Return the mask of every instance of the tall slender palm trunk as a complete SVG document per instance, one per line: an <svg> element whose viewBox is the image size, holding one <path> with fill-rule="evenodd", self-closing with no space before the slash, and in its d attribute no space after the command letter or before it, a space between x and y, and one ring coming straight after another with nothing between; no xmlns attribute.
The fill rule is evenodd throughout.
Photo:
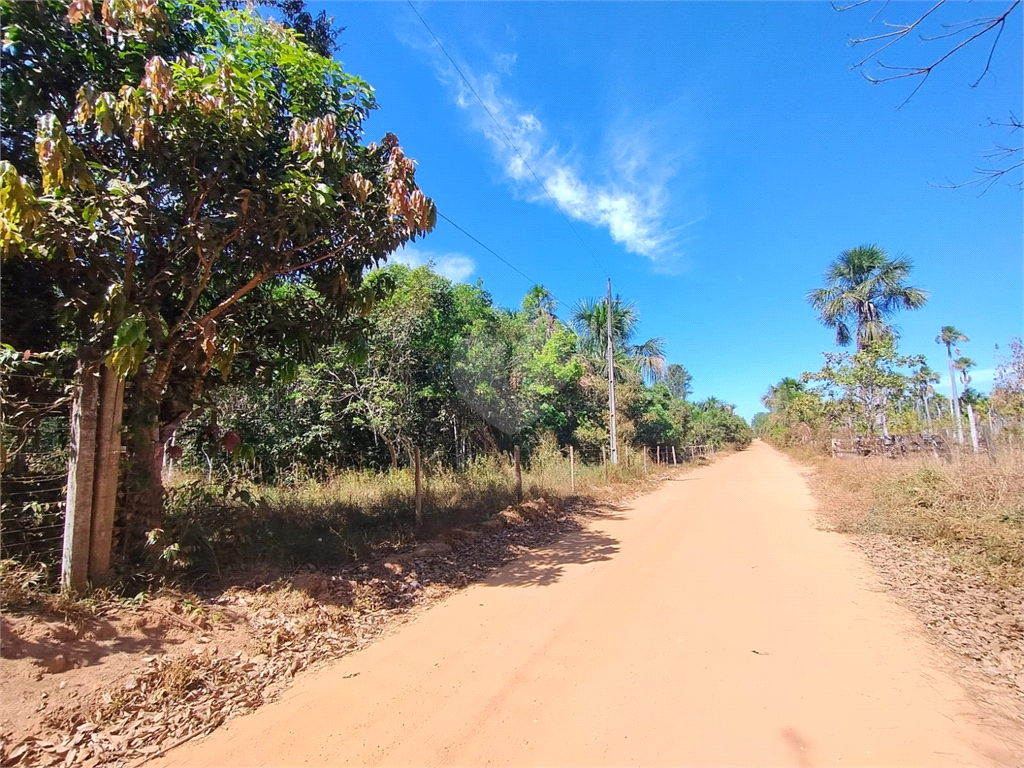
<svg viewBox="0 0 1024 768"><path fill-rule="evenodd" d="M972 445L974 453L979 453L980 451L979 441L975 415L972 403L968 402L967 405L968 415Z"/></svg>
<svg viewBox="0 0 1024 768"><path fill-rule="evenodd" d="M947 345L948 364L949 368L951 397L951 414L953 418L956 437L958 443L962 445L964 442L964 437L961 412L960 413L956 384L956 380L951 347Z"/></svg>

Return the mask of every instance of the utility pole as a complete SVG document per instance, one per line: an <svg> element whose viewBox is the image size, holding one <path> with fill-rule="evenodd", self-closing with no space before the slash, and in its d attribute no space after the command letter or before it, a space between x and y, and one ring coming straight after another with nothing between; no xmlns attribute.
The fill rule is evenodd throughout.
<svg viewBox="0 0 1024 768"><path fill-rule="evenodd" d="M610 461L612 465L617 465L618 461L617 450L616 415L614 373L613 320L613 308L611 282L609 277L608 282L607 309L607 354L608 364L610 427Z"/></svg>

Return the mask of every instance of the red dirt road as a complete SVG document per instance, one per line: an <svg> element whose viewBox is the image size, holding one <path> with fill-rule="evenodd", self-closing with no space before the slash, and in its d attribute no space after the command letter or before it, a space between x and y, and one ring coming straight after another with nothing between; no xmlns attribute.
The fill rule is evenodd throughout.
<svg viewBox="0 0 1024 768"><path fill-rule="evenodd" d="M557 544L511 564L330 668L301 678L280 700L172 752L150 766L556 766L886 766L1021 765L1024 756L1005 722L981 712L950 670L952 658L925 641L920 623L881 590L871 568L843 537L813 528L813 500L795 464L762 443L671 482Z"/></svg>

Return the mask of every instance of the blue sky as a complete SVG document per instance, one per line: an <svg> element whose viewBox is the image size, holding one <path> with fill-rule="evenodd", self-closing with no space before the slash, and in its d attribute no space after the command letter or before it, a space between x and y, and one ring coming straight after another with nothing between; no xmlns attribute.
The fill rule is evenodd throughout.
<svg viewBox="0 0 1024 768"><path fill-rule="evenodd" d="M904 353L926 353L933 368L945 370L944 352L933 341L941 325L954 324L972 338L961 350L979 364L974 383L987 390L998 359L994 347L1023 332L1024 268L1022 193L1006 185L949 190L935 185L971 179L987 148L1015 138L985 126L988 120L1023 114L1021 9L1011 16L987 77L973 89L988 50L976 45L937 68L923 88L900 110L916 81L872 85L849 67L868 52L846 45L850 38L880 33L882 21L907 22L931 6L914 3L891 4L872 22L879 4L837 14L828 3L416 3L416 7L531 167L527 169L406 3L319 4L345 28L339 60L374 86L380 106L366 126L368 142L391 130L418 164L417 180L441 211L560 298L563 319L578 299L602 294L609 275L617 293L638 303L642 337L665 337L669 361L683 363L694 376L694 398L716 395L751 418L765 389L782 377L820 368L821 352L835 349L833 334L819 324L803 295L821 284L825 268L842 250L870 242L914 260L913 283L932 292L926 308L898 316ZM481 280L500 305L516 306L531 284L442 220L432 234L398 257L412 264L433 258L439 271L456 280ZM940 43L908 38L883 62L920 65L937 57ZM994 15L1009 3L952 4L938 23Z"/></svg>

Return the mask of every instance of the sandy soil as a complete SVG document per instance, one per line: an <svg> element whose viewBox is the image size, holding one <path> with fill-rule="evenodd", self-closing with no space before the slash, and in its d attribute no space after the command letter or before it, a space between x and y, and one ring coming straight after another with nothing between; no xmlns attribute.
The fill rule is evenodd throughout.
<svg viewBox="0 0 1024 768"><path fill-rule="evenodd" d="M273 700L303 674L316 674L323 666L374 641L453 592L484 579L509 562L583 528L589 517L608 505L595 497L554 506L538 498L501 512L477 530L449 529L442 537L366 562L340 564L334 569L283 573L272 569L252 569L207 586L202 594L163 589L141 601L108 601L48 608L43 602L0 615L0 766L134 766ZM615 489L620 501L637 495L641 485Z"/></svg>
<svg viewBox="0 0 1024 768"><path fill-rule="evenodd" d="M860 551L842 536L815 529L813 499L793 462L757 442L752 448L681 478L549 546L508 564L482 583L464 589L378 642L297 683L276 702L169 753L151 766L434 765L662 765L881 766L1022 765L1024 754L1012 713L980 706L958 676L956 656L929 643L919 620L890 596Z"/></svg>

